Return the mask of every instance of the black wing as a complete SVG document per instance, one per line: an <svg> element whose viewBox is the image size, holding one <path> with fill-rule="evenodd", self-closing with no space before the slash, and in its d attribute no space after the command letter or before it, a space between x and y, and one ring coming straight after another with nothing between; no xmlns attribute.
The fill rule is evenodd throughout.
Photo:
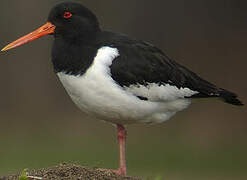
<svg viewBox="0 0 247 180"><path fill-rule="evenodd" d="M121 86L129 86L135 84L139 84L144 85L147 83L152 83L169 84L177 87L178 88L188 88L191 90L200 92L192 97L220 97L224 99L228 103L236 105L242 105L242 103L237 99L237 95L233 93L223 89L217 87L213 84L201 78L196 74L185 67L177 63L168 57L166 54L156 47L146 42L130 39L126 36L107 32L111 38L110 45L116 47L119 51L120 56L114 61L111 67L112 78Z"/></svg>

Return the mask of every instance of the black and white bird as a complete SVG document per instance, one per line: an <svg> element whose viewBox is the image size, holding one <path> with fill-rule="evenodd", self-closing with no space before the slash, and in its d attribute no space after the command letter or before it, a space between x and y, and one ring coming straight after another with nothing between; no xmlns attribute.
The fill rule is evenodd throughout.
<svg viewBox="0 0 247 180"><path fill-rule="evenodd" d="M24 44L45 35L52 34L55 38L52 49L52 62L56 73L74 103L84 112L98 119L112 123L117 126L120 151L120 166L118 170L114 171L119 174L126 175L125 147L126 135L126 131L123 125L139 123L161 123L169 119L178 112L187 108L190 104L192 98L208 98L217 97L227 103L238 106L243 105L237 98L236 94L219 87L203 79L188 69L169 58L166 54L156 47L146 42L130 38L122 34L101 30L99 23L95 15L88 9L80 4L72 2L67 2L56 5L50 12L47 23L35 31L17 40L3 48L2 52Z"/></svg>

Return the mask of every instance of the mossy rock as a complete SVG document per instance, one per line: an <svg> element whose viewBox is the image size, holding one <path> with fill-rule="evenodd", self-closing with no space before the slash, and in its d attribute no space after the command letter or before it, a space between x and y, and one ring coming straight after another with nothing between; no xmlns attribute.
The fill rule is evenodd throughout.
<svg viewBox="0 0 247 180"><path fill-rule="evenodd" d="M112 172L108 170L96 168L93 168L83 167L79 165L63 163L57 166L44 169L34 170L28 170L26 171L27 175L27 180L36 180L40 179L45 180L141 180L141 178L131 177L126 177L117 175ZM21 175L23 176L23 173L19 173L17 174L4 177L0 177L0 180L18 180ZM34 178L29 178L32 177Z"/></svg>

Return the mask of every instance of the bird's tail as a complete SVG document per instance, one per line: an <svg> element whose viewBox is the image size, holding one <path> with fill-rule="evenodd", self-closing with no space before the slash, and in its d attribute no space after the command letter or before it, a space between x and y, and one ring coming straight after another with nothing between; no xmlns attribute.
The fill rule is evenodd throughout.
<svg viewBox="0 0 247 180"><path fill-rule="evenodd" d="M224 89L220 89L219 93L219 97L221 98L227 103L238 106L243 106L244 104L240 101L235 93L228 91Z"/></svg>

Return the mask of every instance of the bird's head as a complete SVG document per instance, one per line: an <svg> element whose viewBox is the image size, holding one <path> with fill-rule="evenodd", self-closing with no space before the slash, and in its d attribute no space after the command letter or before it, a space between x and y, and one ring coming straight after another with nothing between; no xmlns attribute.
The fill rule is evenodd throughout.
<svg viewBox="0 0 247 180"><path fill-rule="evenodd" d="M97 19L95 15L88 9L79 3L66 2L64 3L59 4L52 9L48 17L48 22L52 23L55 27L56 27L54 32L55 36L61 36L65 38L84 37L89 36L89 35L94 33L99 30L99 24Z"/></svg>
<svg viewBox="0 0 247 180"><path fill-rule="evenodd" d="M60 37L66 40L74 40L80 38L87 38L91 36L100 30L99 24L97 19L95 15L88 9L82 5L78 3L70 2L65 2L59 4L52 8L49 14L48 18L48 22L36 30L24 36L4 47L1 51L6 51L17 47L39 38L46 35L53 35L56 37Z"/></svg>

